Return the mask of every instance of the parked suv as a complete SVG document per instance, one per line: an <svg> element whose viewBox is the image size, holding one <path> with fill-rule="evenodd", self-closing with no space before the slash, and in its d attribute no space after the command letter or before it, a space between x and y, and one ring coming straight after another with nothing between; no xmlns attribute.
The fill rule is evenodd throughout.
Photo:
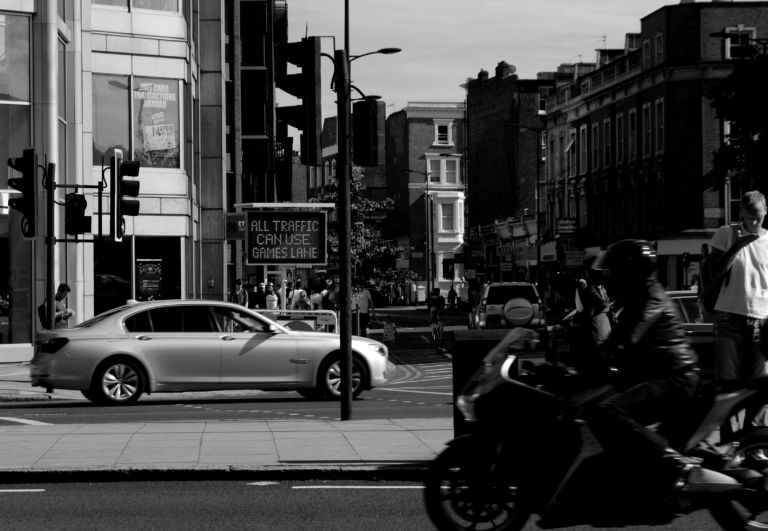
<svg viewBox="0 0 768 531"><path fill-rule="evenodd" d="M534 328L545 327L545 322L542 303L535 285L528 282L497 282L484 285L480 294L478 305L472 309L469 318L469 328L510 328L516 326L526 326Z"/></svg>

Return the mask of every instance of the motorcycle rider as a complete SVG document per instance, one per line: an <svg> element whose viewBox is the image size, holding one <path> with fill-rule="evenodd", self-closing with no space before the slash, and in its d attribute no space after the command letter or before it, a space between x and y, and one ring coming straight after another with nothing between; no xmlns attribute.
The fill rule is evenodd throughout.
<svg viewBox="0 0 768 531"><path fill-rule="evenodd" d="M693 395L699 381L696 355L691 348L681 319L657 277L655 253L646 240L622 240L611 245L595 261L592 268L602 272L605 284L614 303L616 319L603 353L619 371L622 384L618 393L600 403L591 414L590 424L606 449L624 452L636 463L658 469L665 483L676 486L694 463L677 452L663 435L646 427L679 413Z"/></svg>

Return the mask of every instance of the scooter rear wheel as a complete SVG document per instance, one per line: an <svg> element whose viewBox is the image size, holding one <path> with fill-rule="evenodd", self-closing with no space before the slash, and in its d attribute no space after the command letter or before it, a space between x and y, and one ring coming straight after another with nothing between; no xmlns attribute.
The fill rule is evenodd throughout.
<svg viewBox="0 0 768 531"><path fill-rule="evenodd" d="M744 489L730 498L714 501L709 507L709 511L713 518L725 529L731 531L765 531L768 527L768 490L765 485L766 481L762 478L758 478L753 485L746 485ZM768 428L756 428L738 441L738 449L734 457L741 467L755 470L764 475L768 475L768 457L761 456L768 456Z"/></svg>
<svg viewBox="0 0 768 531"><path fill-rule="evenodd" d="M511 531L523 529L531 514L519 508L517 501L517 487L509 476L501 478L491 473L492 464L482 459L490 453L482 449L474 437L466 436L455 440L432 462L425 485L424 498L427 512L434 525L441 530L468 530Z"/></svg>

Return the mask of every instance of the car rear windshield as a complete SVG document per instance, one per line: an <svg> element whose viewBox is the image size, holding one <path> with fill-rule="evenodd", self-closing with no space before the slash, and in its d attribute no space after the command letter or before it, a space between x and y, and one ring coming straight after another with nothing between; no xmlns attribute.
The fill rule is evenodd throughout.
<svg viewBox="0 0 768 531"><path fill-rule="evenodd" d="M128 306L120 306L122 307L115 308L102 313L90 319L80 323L73 328L86 328L94 325L98 323L104 319L109 317L114 314L120 312Z"/></svg>
<svg viewBox="0 0 768 531"><path fill-rule="evenodd" d="M522 285L518 286L490 286L486 299L486 304L504 304L512 298L523 298L532 303L537 303L538 299L534 287L530 285Z"/></svg>

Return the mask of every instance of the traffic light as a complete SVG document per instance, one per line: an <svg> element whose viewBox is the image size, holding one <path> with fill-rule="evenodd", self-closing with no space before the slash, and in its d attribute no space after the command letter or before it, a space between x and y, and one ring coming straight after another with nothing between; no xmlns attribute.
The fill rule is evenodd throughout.
<svg viewBox="0 0 768 531"><path fill-rule="evenodd" d="M36 173L37 161L34 148L23 150L23 156L19 158L14 158L8 159L8 166L21 173L21 177L9 178L7 184L12 188L22 193L21 197L14 197L9 200L9 206L13 209L18 211L23 215L21 227L23 236L27 238L34 238L36 235L36 205L37 201L36 178Z"/></svg>
<svg viewBox="0 0 768 531"><path fill-rule="evenodd" d="M138 216L140 207L140 201L132 198L138 197L140 185L138 180L125 178L139 176L140 165L138 161L125 160L119 156L110 158L110 235L114 241L121 241L124 234L125 226L124 216Z"/></svg>
<svg viewBox="0 0 768 531"><path fill-rule="evenodd" d="M284 122L302 131L301 140L301 163L307 165L318 165L321 160L320 138L322 122L321 111L321 78L320 60L321 54L320 37L307 37L298 42L281 44L276 47L276 83L277 87L302 100L302 104L297 106L277 107L276 112L278 122ZM301 72L296 74L287 74L288 62L300 68Z"/></svg>
<svg viewBox="0 0 768 531"><path fill-rule="evenodd" d="M352 133L353 152L352 153L353 163L360 166L373 166L384 165L384 135L386 106L384 102L371 99L364 99L353 104Z"/></svg>
<svg viewBox="0 0 768 531"><path fill-rule="evenodd" d="M73 235L91 232L91 216L85 216L85 212L87 205L86 195L74 193L70 193L65 196L65 233Z"/></svg>

